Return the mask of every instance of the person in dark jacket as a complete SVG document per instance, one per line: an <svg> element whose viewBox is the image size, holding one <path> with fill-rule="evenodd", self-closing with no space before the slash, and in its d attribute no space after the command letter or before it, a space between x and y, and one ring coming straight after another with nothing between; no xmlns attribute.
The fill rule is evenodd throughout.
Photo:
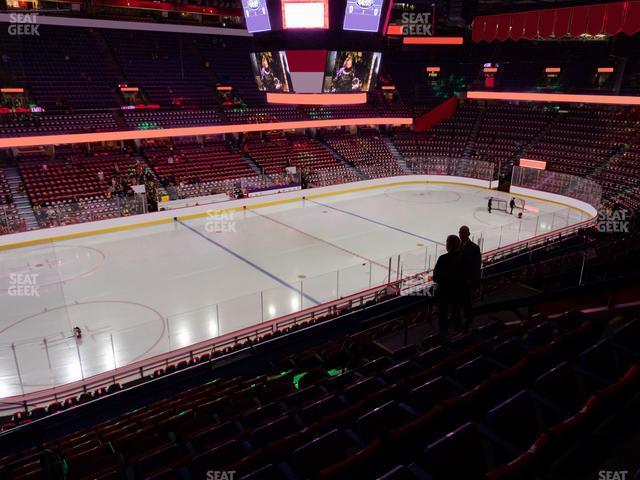
<svg viewBox="0 0 640 480"><path fill-rule="evenodd" d="M472 302L475 290L480 286L481 276L481 267L482 263L481 256L481 252L479 246L470 239L470 230L468 226L464 225L459 228L459 237L461 241L461 245L460 249L463 272L463 282L461 286L461 300L462 314L464 321L464 330L467 331L473 321L473 315Z"/></svg>
<svg viewBox="0 0 640 480"><path fill-rule="evenodd" d="M448 235L446 242L446 246L447 252L439 257L434 268L433 279L437 285L436 293L438 301L438 307L439 329L440 333L447 335L449 331L449 324L452 323L455 330L459 330L461 321L461 307L460 294L463 281L463 275L462 260L460 252L460 238L455 235ZM451 310L451 323L448 315Z"/></svg>

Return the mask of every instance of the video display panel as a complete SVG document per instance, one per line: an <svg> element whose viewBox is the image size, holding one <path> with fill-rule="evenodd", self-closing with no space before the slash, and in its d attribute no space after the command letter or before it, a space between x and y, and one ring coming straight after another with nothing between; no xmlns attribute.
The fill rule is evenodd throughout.
<svg viewBox="0 0 640 480"><path fill-rule="evenodd" d="M242 4L247 27L247 30L251 33L270 31L271 27L268 9L266 4L266 0L242 0Z"/></svg>
<svg viewBox="0 0 640 480"><path fill-rule="evenodd" d="M282 11L283 29L329 29L329 7L328 0L282 0Z"/></svg>
<svg viewBox="0 0 640 480"><path fill-rule="evenodd" d="M281 51L275 52L259 52L251 54L251 62L253 71L259 90L271 92L290 92L289 71L285 53Z"/></svg>
<svg viewBox="0 0 640 480"><path fill-rule="evenodd" d="M380 19L382 15L384 0L347 0L343 29L352 31L377 32L379 28Z"/></svg>
<svg viewBox="0 0 640 480"><path fill-rule="evenodd" d="M323 88L323 93L334 93L367 92L374 88L377 77L381 59L381 53L377 52L341 51L328 51Z"/></svg>

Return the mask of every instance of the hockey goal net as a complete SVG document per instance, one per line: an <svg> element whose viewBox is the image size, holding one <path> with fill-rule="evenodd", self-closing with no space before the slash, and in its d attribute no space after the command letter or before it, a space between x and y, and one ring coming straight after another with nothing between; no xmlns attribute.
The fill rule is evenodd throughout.
<svg viewBox="0 0 640 480"><path fill-rule="evenodd" d="M511 202L513 201L514 204L513 209L514 211L523 212L525 209L525 200L520 198L514 197L510 198L490 197L491 209L497 211L502 211L507 213L511 213Z"/></svg>

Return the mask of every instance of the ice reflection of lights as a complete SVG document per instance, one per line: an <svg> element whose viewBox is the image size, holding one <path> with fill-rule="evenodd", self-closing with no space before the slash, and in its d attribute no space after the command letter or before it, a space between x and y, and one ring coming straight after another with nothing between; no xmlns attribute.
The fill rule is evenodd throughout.
<svg viewBox="0 0 640 480"><path fill-rule="evenodd" d="M218 324L218 319L214 318L215 317L210 317L207 322L209 334L211 337L215 337L219 335Z"/></svg>
<svg viewBox="0 0 640 480"><path fill-rule="evenodd" d="M114 353L111 347L111 343L110 342L102 349L100 357L104 359L104 369L109 370L117 368L116 360L114 357Z"/></svg>
<svg viewBox="0 0 640 480"><path fill-rule="evenodd" d="M176 333L174 337L175 343L176 346L181 347L190 345L192 342L192 337L191 332L188 328L184 328Z"/></svg>
<svg viewBox="0 0 640 480"><path fill-rule="evenodd" d="M14 394L15 392L9 388L9 378L11 377L5 376L0 376L0 398L2 398L10 396Z"/></svg>
<svg viewBox="0 0 640 480"><path fill-rule="evenodd" d="M79 359L75 358L76 359L70 358L70 362L65 366L64 371L63 378L58 380L58 383L69 383L83 379L82 368Z"/></svg>

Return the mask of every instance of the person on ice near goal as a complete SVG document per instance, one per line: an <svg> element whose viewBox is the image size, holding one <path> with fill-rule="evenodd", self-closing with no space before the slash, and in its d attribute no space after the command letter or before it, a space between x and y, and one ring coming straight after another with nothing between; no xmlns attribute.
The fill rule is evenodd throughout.
<svg viewBox="0 0 640 480"><path fill-rule="evenodd" d="M488 212L491 213L492 211L492 204L493 200L491 196L488 201Z"/></svg>
<svg viewBox="0 0 640 480"><path fill-rule="evenodd" d="M516 205L516 202L514 197L512 197L509 203L510 210L510 214L513 214L513 211Z"/></svg>

